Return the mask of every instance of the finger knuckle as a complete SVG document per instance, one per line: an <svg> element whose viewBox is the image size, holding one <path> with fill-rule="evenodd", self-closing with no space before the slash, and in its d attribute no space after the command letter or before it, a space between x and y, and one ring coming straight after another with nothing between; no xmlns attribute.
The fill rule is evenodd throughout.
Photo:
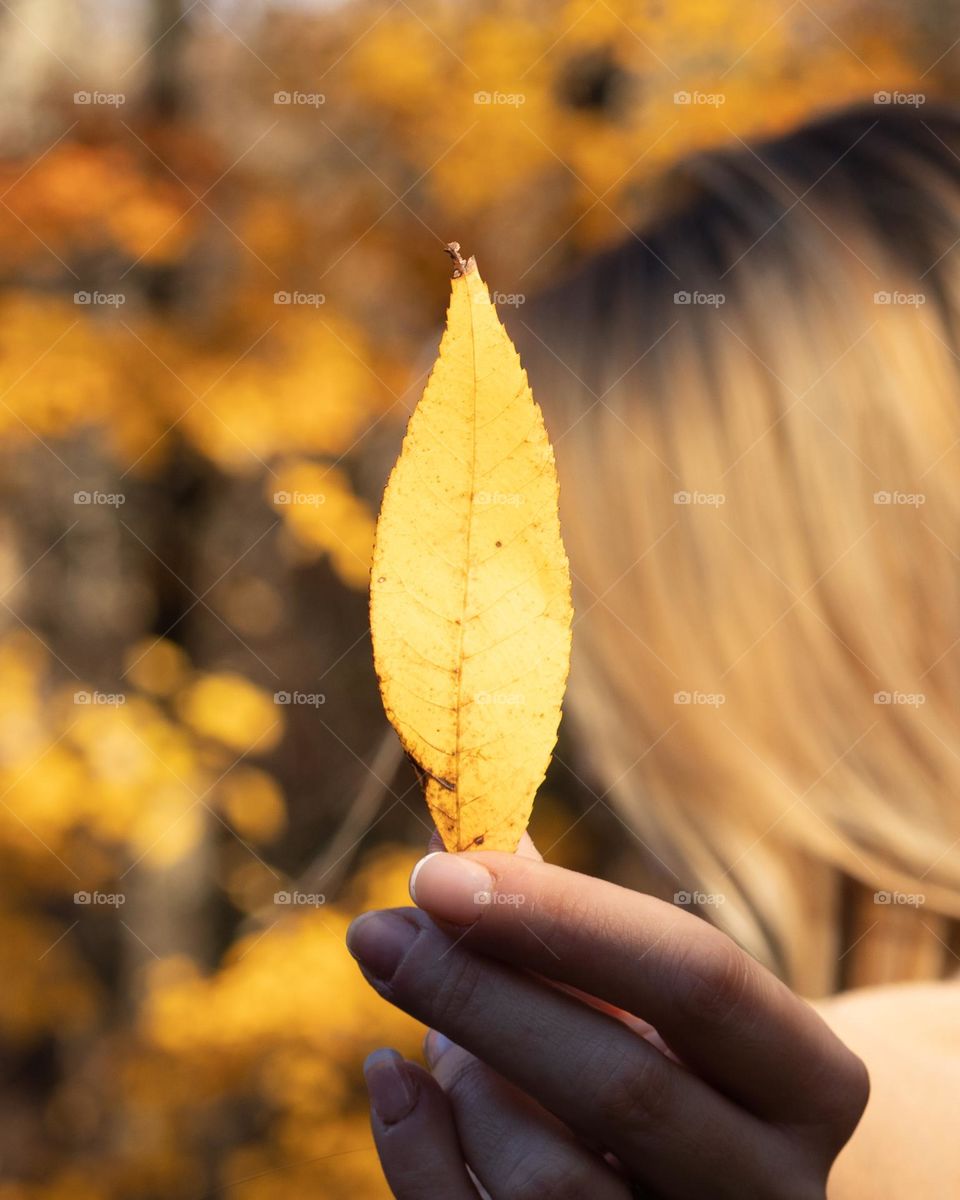
<svg viewBox="0 0 960 1200"><path fill-rule="evenodd" d="M827 1200L826 1183L830 1164L814 1164L787 1151L782 1160L770 1168L763 1179L757 1181L757 1190L751 1194L766 1196L771 1200Z"/></svg>
<svg viewBox="0 0 960 1200"><path fill-rule="evenodd" d="M457 1107L470 1105L485 1089L485 1074L486 1070L475 1056L464 1051L453 1049L447 1051L434 1072L445 1092Z"/></svg>
<svg viewBox="0 0 960 1200"><path fill-rule="evenodd" d="M581 1200L595 1189L595 1179L591 1180L582 1168L573 1167L555 1155L547 1157L526 1157L520 1160L509 1173L504 1183L503 1194L514 1200Z"/></svg>
<svg viewBox="0 0 960 1200"><path fill-rule="evenodd" d="M593 935L599 932L599 918L591 903L573 887L551 896L548 904L541 904L538 911L538 934L546 944L563 952L566 946L578 944L582 939L583 931L589 931Z"/></svg>
<svg viewBox="0 0 960 1200"><path fill-rule="evenodd" d="M822 1164L827 1172L836 1156L854 1133L867 1105L870 1093L870 1077L864 1062L841 1043L834 1051L816 1056L803 1090L807 1098L801 1111L785 1124L784 1129L795 1145L811 1156L811 1162Z"/></svg>
<svg viewBox="0 0 960 1200"><path fill-rule="evenodd" d="M611 1127L625 1132L635 1139L660 1133L669 1119L672 1107L670 1081L667 1060L651 1047L644 1047L642 1053L624 1055L618 1045L616 1059L599 1064L597 1078L592 1091L592 1108L596 1113L602 1130Z"/></svg>
<svg viewBox="0 0 960 1200"><path fill-rule="evenodd" d="M853 1052L849 1052L848 1079L848 1084L850 1103L850 1113L854 1126L863 1114L869 1101L871 1089L871 1082L868 1069L864 1061Z"/></svg>
<svg viewBox="0 0 960 1200"><path fill-rule="evenodd" d="M432 988L430 1021L434 1027L455 1037L457 1030L470 1021L471 1017L482 1003L482 994L484 975L484 963L471 955L454 951L449 954L449 963L438 986Z"/></svg>
<svg viewBox="0 0 960 1200"><path fill-rule="evenodd" d="M745 953L723 935L718 935L709 946L700 945L679 952L675 974L673 993L679 1009L688 1020L709 1024L713 1028L722 1027L736 1016L749 1015L752 994L753 966Z"/></svg>
<svg viewBox="0 0 960 1200"><path fill-rule="evenodd" d="M843 1046L836 1061L832 1066L830 1083L823 1090L825 1115L842 1146L858 1124L868 1103L870 1092L870 1077L866 1066L861 1058Z"/></svg>

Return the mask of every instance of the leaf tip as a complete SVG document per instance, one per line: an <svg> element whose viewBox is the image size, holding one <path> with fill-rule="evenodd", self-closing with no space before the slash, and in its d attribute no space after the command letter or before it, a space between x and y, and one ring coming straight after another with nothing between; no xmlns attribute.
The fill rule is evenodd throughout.
<svg viewBox="0 0 960 1200"><path fill-rule="evenodd" d="M444 248L446 253L453 259L455 266L453 277L457 278L468 274L472 271L476 270L476 259L472 256L465 261L460 252L461 248L459 242L449 242Z"/></svg>

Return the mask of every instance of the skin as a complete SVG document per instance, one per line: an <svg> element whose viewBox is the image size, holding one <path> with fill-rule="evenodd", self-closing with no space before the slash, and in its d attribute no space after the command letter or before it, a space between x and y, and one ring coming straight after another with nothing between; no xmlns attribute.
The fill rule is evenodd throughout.
<svg viewBox="0 0 960 1200"><path fill-rule="evenodd" d="M369 983L385 998L432 1028L424 1047L430 1072L380 1050L366 1064L374 1137L387 1179L398 1200L435 1196L513 1200L591 1196L591 1200L628 1198L824 1200L831 1167L860 1120L870 1092L866 1068L816 1011L706 922L676 907L596 879L543 863L527 838L519 853L429 854L414 871L411 892L418 907L362 915L351 927L347 943Z"/></svg>
<svg viewBox="0 0 960 1200"><path fill-rule="evenodd" d="M957 1099L960 1094L960 982L953 980L860 989L823 1000L815 1006L837 1034L869 1064L872 1086L870 1102L856 1133L840 1155L830 1179L830 1200L900 1200L904 1196L960 1197L960 1146L956 1126Z"/></svg>

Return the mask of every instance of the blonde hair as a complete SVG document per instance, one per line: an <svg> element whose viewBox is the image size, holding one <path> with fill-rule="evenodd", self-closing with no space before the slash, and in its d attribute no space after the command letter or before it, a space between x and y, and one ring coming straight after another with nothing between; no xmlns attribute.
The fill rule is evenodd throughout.
<svg viewBox="0 0 960 1200"><path fill-rule="evenodd" d="M948 111L910 113L860 109L834 115L770 143L699 156L674 171L637 237L592 260L521 315L516 331L557 450L563 525L574 574L576 618L568 713L603 796L628 827L667 892L697 889L722 899L702 911L795 986L811 996L866 982L931 977L957 969L951 921L960 916L960 498L956 483L960 441L960 121Z"/></svg>

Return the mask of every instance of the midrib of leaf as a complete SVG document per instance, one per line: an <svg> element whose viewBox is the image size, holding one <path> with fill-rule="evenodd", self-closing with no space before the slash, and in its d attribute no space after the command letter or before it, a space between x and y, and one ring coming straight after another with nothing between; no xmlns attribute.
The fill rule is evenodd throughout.
<svg viewBox="0 0 960 1200"><path fill-rule="evenodd" d="M456 666L456 711L455 734L456 788L455 794L457 847L461 847L461 798L460 789L461 767L461 729L464 637L468 610L471 563L470 557L475 506L475 494L477 446L477 359L476 331L474 321L474 302L468 278L464 274L464 286L469 307L471 355L473 370L473 388L472 392L473 418L470 429L471 451L468 516L465 544L465 567Z"/></svg>

